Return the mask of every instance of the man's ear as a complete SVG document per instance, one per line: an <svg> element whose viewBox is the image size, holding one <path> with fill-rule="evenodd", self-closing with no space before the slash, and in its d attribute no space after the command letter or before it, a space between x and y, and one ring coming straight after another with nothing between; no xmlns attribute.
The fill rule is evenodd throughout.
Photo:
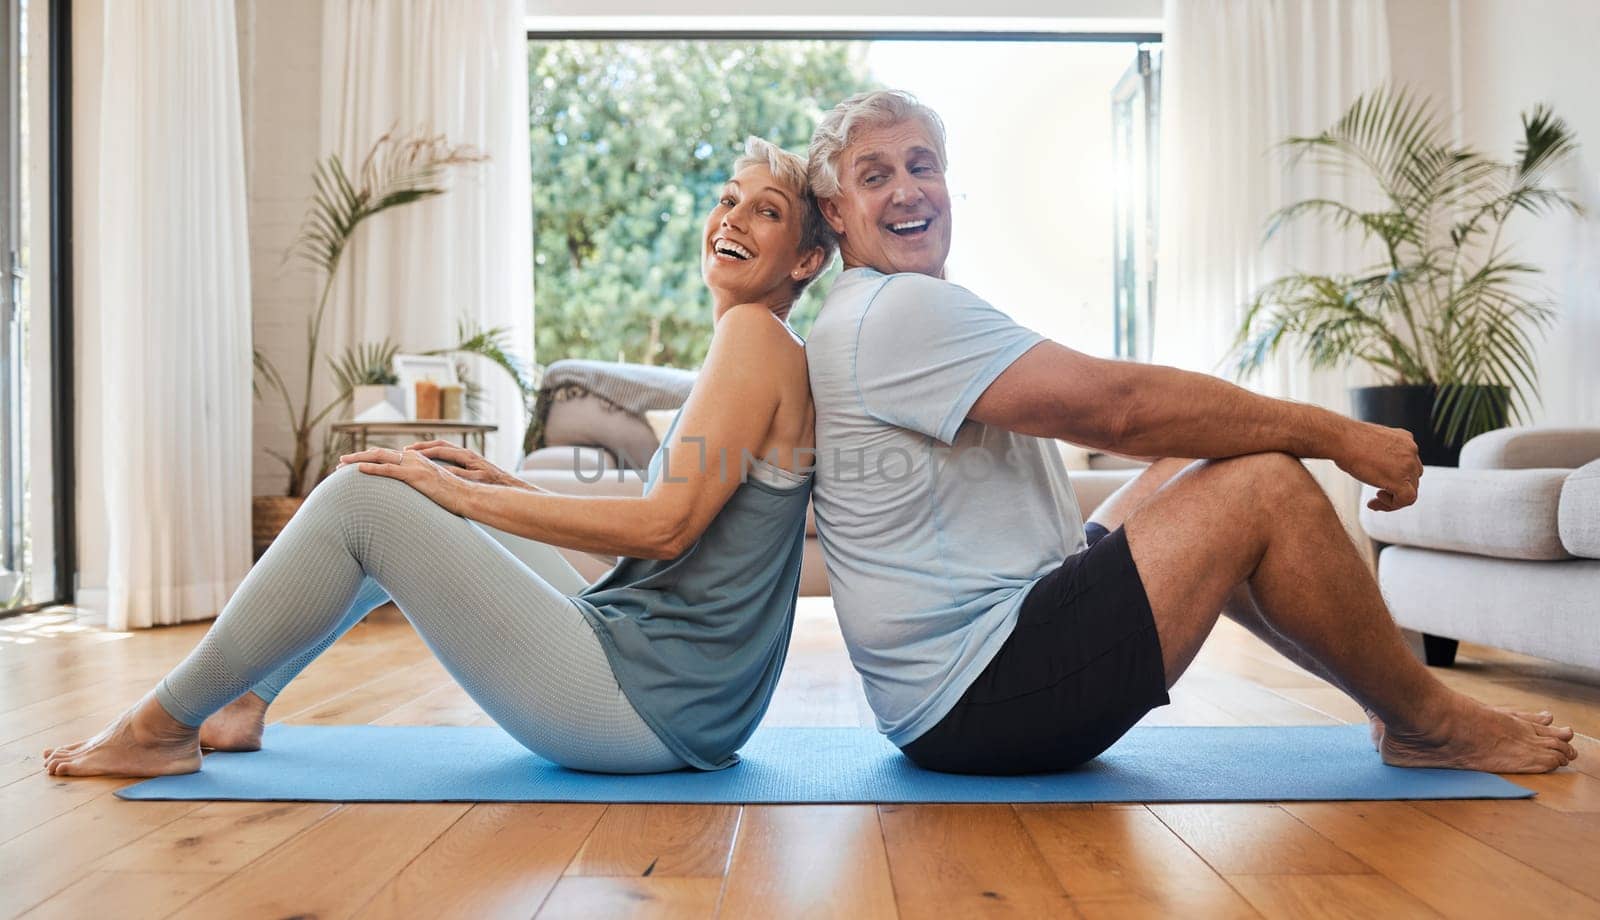
<svg viewBox="0 0 1600 920"><path fill-rule="evenodd" d="M834 198L820 198L818 202L819 209L825 220L836 235L842 238L845 234L844 221Z"/></svg>

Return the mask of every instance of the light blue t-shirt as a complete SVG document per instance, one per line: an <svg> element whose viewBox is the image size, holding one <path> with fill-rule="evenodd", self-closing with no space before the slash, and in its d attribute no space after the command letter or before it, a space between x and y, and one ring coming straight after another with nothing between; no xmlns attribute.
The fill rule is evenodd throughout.
<svg viewBox="0 0 1600 920"><path fill-rule="evenodd" d="M816 415L817 464L812 504L840 627L880 729L897 746L909 744L949 712L1010 635L1024 595L1039 578L1084 546L1081 515L1057 450L1051 442L966 420L970 407L1003 370L1042 339L964 288L929 276L856 268L843 273L828 295L807 340L806 351Z"/></svg>

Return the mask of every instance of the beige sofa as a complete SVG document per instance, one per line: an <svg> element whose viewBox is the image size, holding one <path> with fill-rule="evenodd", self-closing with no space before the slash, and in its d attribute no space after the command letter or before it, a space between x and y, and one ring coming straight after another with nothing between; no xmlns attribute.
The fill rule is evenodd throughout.
<svg viewBox="0 0 1600 920"><path fill-rule="evenodd" d="M1499 430L1476 437L1463 446L1459 468L1426 467L1415 505L1389 514L1363 510L1361 520L1370 537L1387 545L1379 555L1379 580L1398 624L1423 634L1428 663L1448 667L1461 639L1587 667L1600 669L1600 428L1517 428Z"/></svg>
<svg viewBox="0 0 1600 920"><path fill-rule="evenodd" d="M635 496L642 494L642 472L631 469L621 469L611 452L592 445L556 445L543 447L526 456L516 474L525 481L554 492L569 494ZM1119 486L1137 474L1138 468L1094 468L1114 465L1113 461L1086 454L1077 449L1062 444L1064 459L1069 467L1069 479L1085 517ZM816 533L814 517L808 511L800 590L802 596L829 595L827 578ZM610 560L577 551L561 550L584 577L594 579L610 567Z"/></svg>

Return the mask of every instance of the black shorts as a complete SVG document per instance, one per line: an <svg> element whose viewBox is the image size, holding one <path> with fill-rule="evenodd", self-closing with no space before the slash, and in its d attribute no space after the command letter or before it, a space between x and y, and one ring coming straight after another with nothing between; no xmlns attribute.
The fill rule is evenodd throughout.
<svg viewBox="0 0 1600 920"><path fill-rule="evenodd" d="M1161 649L1149 602L1121 528L1112 533L1093 523L1084 526L1089 546L1038 580L1022 603L1013 632L982 673L941 721L902 749L919 767L942 772L982 774L1021 774L1072 769L1100 755L1151 709L1168 703Z"/></svg>

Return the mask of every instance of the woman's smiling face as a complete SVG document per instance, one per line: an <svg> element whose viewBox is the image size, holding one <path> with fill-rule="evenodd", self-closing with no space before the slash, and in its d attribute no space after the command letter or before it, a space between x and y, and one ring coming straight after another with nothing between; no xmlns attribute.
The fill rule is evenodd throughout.
<svg viewBox="0 0 1600 920"><path fill-rule="evenodd" d="M798 199L794 191L784 188L765 165L752 165L740 170L723 186L717 203L707 218L702 248L702 275L720 305L729 306L744 303L763 303L775 309L793 303L795 281L808 276L808 255L799 251L802 229L802 210L808 203Z"/></svg>

